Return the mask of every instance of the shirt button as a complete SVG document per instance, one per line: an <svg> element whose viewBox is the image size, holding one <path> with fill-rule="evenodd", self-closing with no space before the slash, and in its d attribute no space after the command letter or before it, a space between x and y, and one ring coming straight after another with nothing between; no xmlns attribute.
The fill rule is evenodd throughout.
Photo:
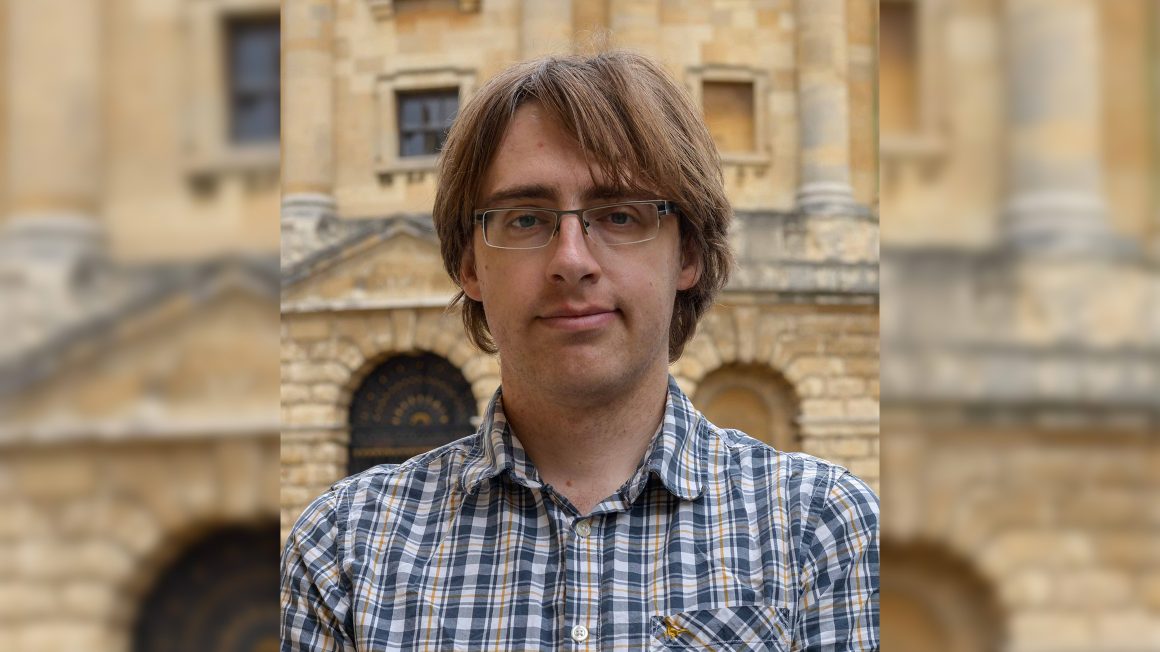
<svg viewBox="0 0 1160 652"><path fill-rule="evenodd" d="M588 519L578 521L575 525L575 530L577 534L581 537L588 537L591 533L591 527Z"/></svg>
<svg viewBox="0 0 1160 652"><path fill-rule="evenodd" d="M576 625L571 630L571 635L574 641L579 642L584 642L589 637L589 631L584 625Z"/></svg>

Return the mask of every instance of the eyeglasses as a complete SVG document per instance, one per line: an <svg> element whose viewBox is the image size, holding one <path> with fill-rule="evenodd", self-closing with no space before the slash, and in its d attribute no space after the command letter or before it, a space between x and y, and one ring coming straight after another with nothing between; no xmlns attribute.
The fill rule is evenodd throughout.
<svg viewBox="0 0 1160 652"><path fill-rule="evenodd" d="M484 209L475 212L475 221L482 225L484 240L488 246L503 249L534 249L546 246L559 231L562 217L569 214L577 215L584 233L595 241L608 245L621 245L638 243L654 239L658 236L661 216L676 214L675 204L664 200L644 200L597 206L580 210L559 210L540 208L510 208Z"/></svg>

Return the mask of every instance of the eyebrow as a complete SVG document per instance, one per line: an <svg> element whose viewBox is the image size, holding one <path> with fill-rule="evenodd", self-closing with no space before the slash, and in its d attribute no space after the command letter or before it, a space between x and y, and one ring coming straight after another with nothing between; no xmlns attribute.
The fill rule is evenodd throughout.
<svg viewBox="0 0 1160 652"><path fill-rule="evenodd" d="M523 184L499 189L486 197L483 202L485 207L494 205L501 202L524 200L554 200L558 196L554 187L543 184ZM615 188L611 186L591 186L582 193L582 201L587 202L602 200L612 200L623 199L631 190Z"/></svg>

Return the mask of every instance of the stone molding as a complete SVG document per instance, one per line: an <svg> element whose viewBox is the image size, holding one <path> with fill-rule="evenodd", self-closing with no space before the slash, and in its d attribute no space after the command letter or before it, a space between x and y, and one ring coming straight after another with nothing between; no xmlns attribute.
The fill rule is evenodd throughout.
<svg viewBox="0 0 1160 652"><path fill-rule="evenodd" d="M379 20L383 20L392 19L395 14L395 6L396 0L365 0L373 16ZM480 6L480 0L458 0L458 7L461 12L466 13L475 12L479 10Z"/></svg>
<svg viewBox="0 0 1160 652"><path fill-rule="evenodd" d="M803 299L812 302L862 303L877 302L879 226L868 211L856 214L820 215L797 212L746 212L735 214L730 233L730 240L737 257L737 266L726 291L756 291L781 293L779 300Z"/></svg>
<svg viewBox="0 0 1160 652"><path fill-rule="evenodd" d="M1156 328L1160 315L1152 303L1160 293L1160 270L1147 261L1094 259L1040 260L1013 255L1012 250L891 250L885 252L883 268L883 292L892 297L889 311L883 314L882 345L891 361L881 374L888 403L950 406L975 421L996 418L1074 422L1085 414L1102 419L1123 415L1128 422L1160 418L1160 331Z"/></svg>

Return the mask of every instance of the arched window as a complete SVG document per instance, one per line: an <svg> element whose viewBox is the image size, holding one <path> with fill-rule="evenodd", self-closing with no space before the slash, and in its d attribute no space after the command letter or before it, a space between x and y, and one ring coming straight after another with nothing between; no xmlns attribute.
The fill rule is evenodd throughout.
<svg viewBox="0 0 1160 652"><path fill-rule="evenodd" d="M472 421L476 414L476 405L470 386L460 371L444 358L430 353L398 355L387 360L371 371L355 392L350 405L349 420L351 431L348 472L353 474L382 463L398 463L415 455L471 434L475 430Z"/></svg>
<svg viewBox="0 0 1160 652"><path fill-rule="evenodd" d="M279 534L276 522L262 527L234 527L216 531L193 545L164 572L145 597L135 626L133 652L277 652L279 644L278 548Z"/></svg>
<svg viewBox="0 0 1160 652"><path fill-rule="evenodd" d="M723 428L735 428L780 450L795 450L799 449L796 419L798 411L796 395L791 385L771 368L757 365L730 365L711 372L699 383L693 402L712 423Z"/></svg>
<svg viewBox="0 0 1160 652"><path fill-rule="evenodd" d="M880 615L882 648L902 652L924 652L928 650L939 650L949 652L998 652L1003 635L1002 614L992 588L967 563L956 556L932 545L900 545L884 542L881 548L881 574Z"/></svg>

